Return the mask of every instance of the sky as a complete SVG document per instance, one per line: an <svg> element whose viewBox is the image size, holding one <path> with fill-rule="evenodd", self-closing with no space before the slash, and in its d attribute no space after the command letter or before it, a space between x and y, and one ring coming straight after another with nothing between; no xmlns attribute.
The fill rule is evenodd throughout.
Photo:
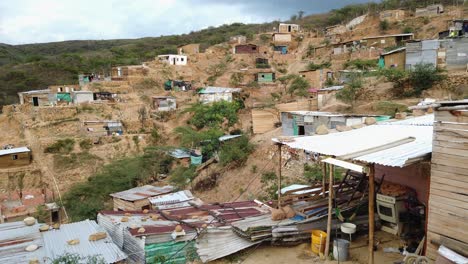
<svg viewBox="0 0 468 264"><path fill-rule="evenodd" d="M311 14L321 13L353 3L365 3L371 0L203 0L0 0L0 43L13 44L39 43L72 40L94 40L151 37L187 33L209 27L237 22L248 23L258 23L276 20L285 20L300 10L304 11L306 15Z"/></svg>

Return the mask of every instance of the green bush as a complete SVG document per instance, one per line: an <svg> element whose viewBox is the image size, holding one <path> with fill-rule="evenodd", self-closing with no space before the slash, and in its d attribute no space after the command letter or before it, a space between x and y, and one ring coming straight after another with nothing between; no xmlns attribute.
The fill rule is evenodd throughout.
<svg viewBox="0 0 468 264"><path fill-rule="evenodd" d="M79 167L82 166L88 166L92 164L96 164L98 162L103 160L99 157L95 155L88 152L83 152L81 153L72 153L68 155L60 154L54 155L54 159L53 161L54 167L60 170L74 169Z"/></svg>
<svg viewBox="0 0 468 264"><path fill-rule="evenodd" d="M196 176L196 166L191 166L189 167L177 166L171 173L169 177L169 182L176 187L180 189L182 189L187 186L187 184L191 182Z"/></svg>
<svg viewBox="0 0 468 264"><path fill-rule="evenodd" d="M73 149L75 144L75 140L70 138L65 138L67 139L59 140L45 148L44 152L47 153L70 153Z"/></svg>
<svg viewBox="0 0 468 264"><path fill-rule="evenodd" d="M265 195L261 197L260 198L260 199L265 201L270 200L276 200L278 197L277 190L278 192L277 176L275 172L271 171L272 172L266 172L262 174L261 179L261 183L263 184L262 189L265 193Z"/></svg>
<svg viewBox="0 0 468 264"><path fill-rule="evenodd" d="M237 73L233 73L230 78L230 85L234 86L235 87L239 86L243 81L244 79L244 75L242 73L238 72Z"/></svg>
<svg viewBox="0 0 468 264"><path fill-rule="evenodd" d="M336 94L336 98L342 101L351 105L351 108L354 108L356 102L359 98L361 94L360 94L363 84L361 76L357 74L350 76L350 81L345 86L345 87Z"/></svg>
<svg viewBox="0 0 468 264"><path fill-rule="evenodd" d="M299 76L294 76L288 89L288 93L292 95L300 96L305 97L309 96L308 88L309 89L310 88L310 84L306 79Z"/></svg>
<svg viewBox="0 0 468 264"><path fill-rule="evenodd" d="M330 68L331 67L331 63L328 61L326 62L324 62L320 64L316 64L312 62L310 62L307 66L307 70L314 71L320 69L326 68Z"/></svg>
<svg viewBox="0 0 468 264"><path fill-rule="evenodd" d="M345 63L344 66L347 69L354 69L366 71L376 68L378 65L378 61L373 59L369 60L355 59L357 60L352 60Z"/></svg>
<svg viewBox="0 0 468 264"><path fill-rule="evenodd" d="M80 148L84 151L86 151L92 148L93 144L92 140L90 139L85 139L81 140L79 144Z"/></svg>
<svg viewBox="0 0 468 264"><path fill-rule="evenodd" d="M219 146L219 137L225 134L220 130L215 128L211 128L207 130L201 131L196 131L187 125L182 127L178 127L173 130L180 136L180 141L181 147L190 148L196 148L200 147L204 158L207 159L213 156L214 152L218 150Z"/></svg>
<svg viewBox="0 0 468 264"><path fill-rule="evenodd" d="M210 104L204 104L198 103L193 105L189 108L184 111L188 112L192 112L194 116L190 119L189 123L193 125L198 129L201 129L205 127L220 127L226 119L228 122L228 126L234 125L238 120L237 112L242 108L242 103L235 101L233 102L221 101Z"/></svg>
<svg viewBox="0 0 468 264"><path fill-rule="evenodd" d="M409 81L413 88L413 94L416 96L420 96L424 90L426 90L430 88L437 83L445 79L446 75L440 70L436 68L431 64L416 64L414 68L409 75Z"/></svg>
<svg viewBox="0 0 468 264"><path fill-rule="evenodd" d="M386 20L384 20L380 22L379 25L380 30L385 31L389 29L390 25L388 21Z"/></svg>
<svg viewBox="0 0 468 264"><path fill-rule="evenodd" d="M239 166L245 162L248 158L249 154L253 151L253 145L250 143L248 138L244 134L243 136L228 141L222 144L220 150L219 155L220 163L225 166L225 165L232 164Z"/></svg>

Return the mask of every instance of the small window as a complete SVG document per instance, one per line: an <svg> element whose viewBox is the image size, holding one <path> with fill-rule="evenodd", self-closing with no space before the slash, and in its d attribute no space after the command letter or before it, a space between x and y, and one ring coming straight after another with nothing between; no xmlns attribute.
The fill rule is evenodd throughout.
<svg viewBox="0 0 468 264"><path fill-rule="evenodd" d="M184 60L184 58L181 58L182 63Z"/></svg>
<svg viewBox="0 0 468 264"><path fill-rule="evenodd" d="M262 74L262 78L265 78L265 74Z"/></svg>
<svg viewBox="0 0 468 264"><path fill-rule="evenodd" d="M14 154L13 156L12 154L12 160L17 160L18 159L18 155Z"/></svg>

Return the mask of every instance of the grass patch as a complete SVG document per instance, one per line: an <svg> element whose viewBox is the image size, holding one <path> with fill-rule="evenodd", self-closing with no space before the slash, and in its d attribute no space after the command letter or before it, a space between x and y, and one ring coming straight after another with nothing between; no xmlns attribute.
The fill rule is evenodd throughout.
<svg viewBox="0 0 468 264"><path fill-rule="evenodd" d="M54 167L58 169L65 170L73 169L86 165L94 165L100 161L102 161L103 160L99 157L95 155L88 152L83 152L79 153L72 153L69 155L62 155L60 154L54 155Z"/></svg>
<svg viewBox="0 0 468 264"><path fill-rule="evenodd" d="M394 116L396 112L403 112L408 111L408 107L404 105L389 101L381 101L377 103L375 109L381 114L388 115L393 117Z"/></svg>
<svg viewBox="0 0 468 264"><path fill-rule="evenodd" d="M75 140L70 138L65 138L67 139L59 140L45 148L44 152L47 153L60 153L65 154L70 153L73 149L75 144Z"/></svg>

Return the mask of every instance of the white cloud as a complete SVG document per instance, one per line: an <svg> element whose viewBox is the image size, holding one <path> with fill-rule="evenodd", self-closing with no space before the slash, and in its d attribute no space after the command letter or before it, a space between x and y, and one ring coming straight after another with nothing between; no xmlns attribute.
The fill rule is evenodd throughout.
<svg viewBox="0 0 468 264"><path fill-rule="evenodd" d="M272 2L266 0L250 1L231 1L219 0L215 1L187 0L135 0L131 1L115 0L17 0L0 0L0 42L11 44L36 43L68 40L91 39L137 38L142 37L187 33L194 30L236 22L251 23L256 23L289 17L291 8L287 10L280 8L275 11L267 11L258 7L262 2L271 9ZM314 4L307 1L288 0L300 10L305 1L309 5ZM334 0L328 0L337 3L342 1Z"/></svg>

